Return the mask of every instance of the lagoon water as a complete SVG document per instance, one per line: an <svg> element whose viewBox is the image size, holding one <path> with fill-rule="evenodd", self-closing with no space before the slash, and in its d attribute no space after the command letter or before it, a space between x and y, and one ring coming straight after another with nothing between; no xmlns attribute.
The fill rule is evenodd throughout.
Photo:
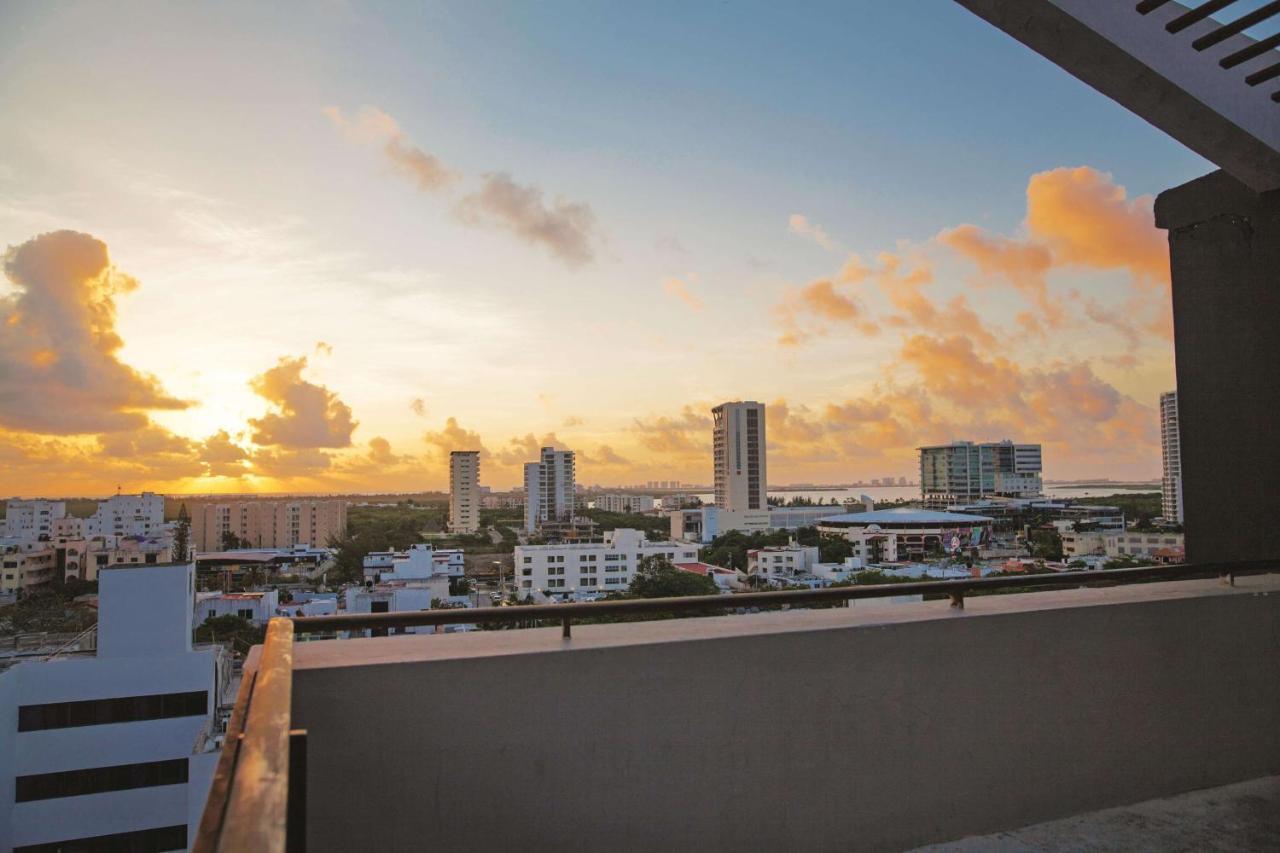
<svg viewBox="0 0 1280 853"><path fill-rule="evenodd" d="M863 494L870 496L877 504L903 500L918 500L920 496L919 486L864 486L857 487L810 490L769 490L768 494L785 502L797 497L804 497L816 502L820 500L824 503L841 502L851 499L857 500ZM1130 492L1151 492L1160 490L1160 484L1115 483L1111 484L1065 485L1047 485L1044 490L1047 497L1064 498L1102 497ZM705 493L696 495L705 503L712 503L715 495Z"/></svg>

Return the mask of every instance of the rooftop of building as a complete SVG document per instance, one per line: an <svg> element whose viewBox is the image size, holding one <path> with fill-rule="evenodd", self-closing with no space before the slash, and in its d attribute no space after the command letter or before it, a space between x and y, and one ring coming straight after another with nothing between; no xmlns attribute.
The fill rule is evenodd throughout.
<svg viewBox="0 0 1280 853"><path fill-rule="evenodd" d="M895 508L891 509L856 513L844 513L824 518L823 522L845 525L865 526L872 524L884 525L889 524L919 524L978 523L993 522L993 518L986 516L953 512L925 510L913 508Z"/></svg>

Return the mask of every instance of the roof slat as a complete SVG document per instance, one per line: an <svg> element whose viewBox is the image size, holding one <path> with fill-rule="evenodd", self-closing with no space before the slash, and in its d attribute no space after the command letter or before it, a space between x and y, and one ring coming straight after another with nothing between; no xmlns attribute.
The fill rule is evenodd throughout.
<svg viewBox="0 0 1280 853"><path fill-rule="evenodd" d="M1225 57L1219 63L1222 68L1229 69L1266 53L1280 44L1280 32L1250 46Z"/></svg>
<svg viewBox="0 0 1280 853"><path fill-rule="evenodd" d="M1136 11L1141 14L1145 15L1164 5L1169 0L1143 0L1136 5Z"/></svg>
<svg viewBox="0 0 1280 853"><path fill-rule="evenodd" d="M1280 76L1280 63L1275 63L1249 75L1245 80L1248 85L1254 86Z"/></svg>
<svg viewBox="0 0 1280 853"><path fill-rule="evenodd" d="M1170 33L1177 33L1207 18L1214 13L1231 5L1237 0L1206 0L1208 1L1176 18L1166 24L1166 30Z"/></svg>
<svg viewBox="0 0 1280 853"><path fill-rule="evenodd" d="M1280 12L1280 0L1273 1L1248 14L1228 24L1221 26L1216 30L1195 40L1191 46L1198 51L1202 51L1275 15Z"/></svg>

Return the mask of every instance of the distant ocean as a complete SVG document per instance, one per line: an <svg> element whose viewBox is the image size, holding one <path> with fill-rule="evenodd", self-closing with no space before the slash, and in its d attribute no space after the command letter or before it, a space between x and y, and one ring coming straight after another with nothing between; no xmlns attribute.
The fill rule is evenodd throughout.
<svg viewBox="0 0 1280 853"><path fill-rule="evenodd" d="M788 501L796 497L804 497L816 502L820 499L825 503L830 503L834 499L838 502L858 498L865 493L878 503L902 500L913 500L921 498L919 486L865 486L840 489L802 490L798 491L782 490L769 490L769 496ZM1128 492L1148 492L1161 490L1159 484L1116 483L1112 484L1065 485L1046 485L1045 492L1047 497L1070 498L1099 497ZM709 492L696 495L705 503L713 503L714 495Z"/></svg>

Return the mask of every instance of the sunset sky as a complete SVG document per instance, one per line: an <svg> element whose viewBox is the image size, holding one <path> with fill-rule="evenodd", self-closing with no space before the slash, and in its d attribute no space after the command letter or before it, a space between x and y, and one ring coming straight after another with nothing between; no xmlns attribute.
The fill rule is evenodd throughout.
<svg viewBox="0 0 1280 853"><path fill-rule="evenodd" d="M482 484L508 488L542 442L579 451L579 483L623 484L655 479L710 480L710 405L737 398L767 402L771 484L913 475L918 444L964 438L1044 442L1046 478L1157 478L1159 470L1157 395L1174 386L1165 234L1152 227L1153 194L1212 170L1209 164L951 2L792 4L423 3L330 4L21 2L0 5L0 321L0 495L89 495L146 488L169 492L408 491L445 487L448 449L483 449Z"/></svg>

